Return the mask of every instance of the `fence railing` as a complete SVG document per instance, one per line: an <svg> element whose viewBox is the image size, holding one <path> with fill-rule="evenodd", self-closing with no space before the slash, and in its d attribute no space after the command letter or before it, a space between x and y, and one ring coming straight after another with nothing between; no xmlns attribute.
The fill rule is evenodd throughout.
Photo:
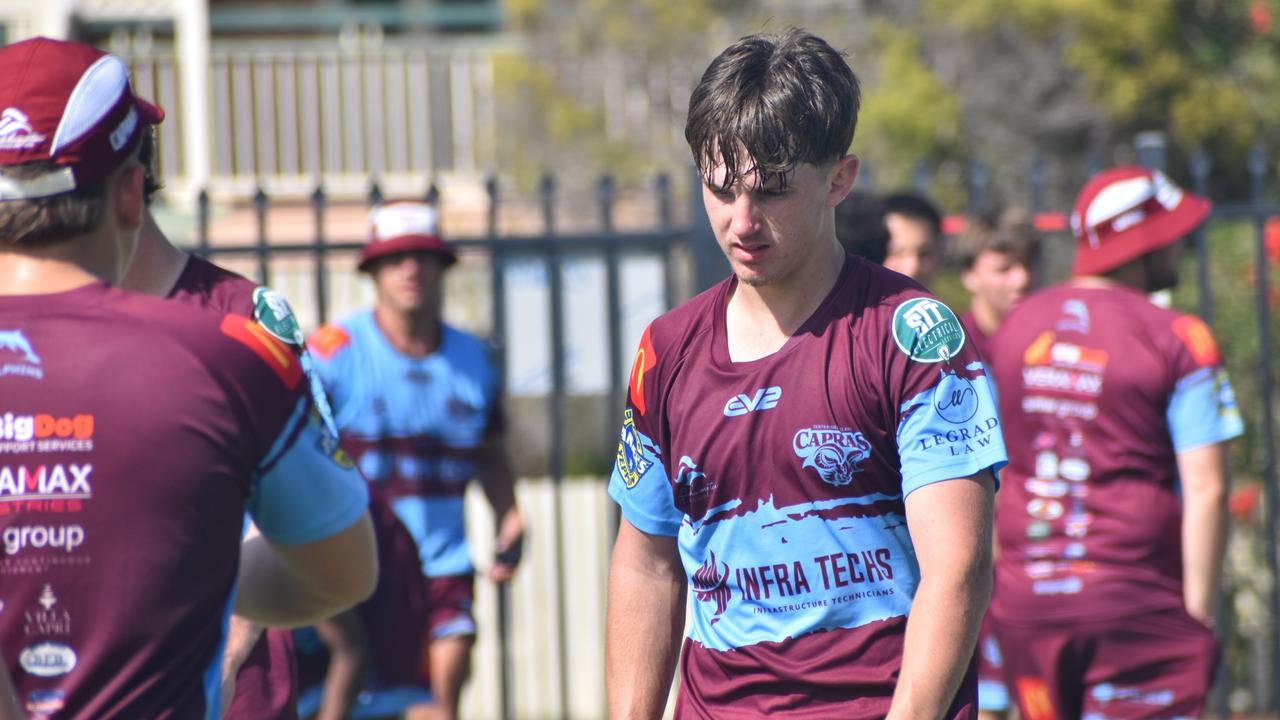
<svg viewBox="0 0 1280 720"><path fill-rule="evenodd" d="M606 559L617 517L613 504L602 498L602 482L609 463L632 344L650 318L726 273L701 207L696 181L685 200L693 210L690 223L676 225L671 180L664 174L654 181L653 228L640 231L620 231L614 223L618 197L615 182L606 176L595 185L598 225L596 230L561 232L556 210L558 188L554 179L546 176L538 187L539 230L523 233L502 233L498 219L503 200L493 179L485 183L486 211L483 232L453 239L478 278L474 292L488 317L475 325L498 349L509 377L514 356L545 354L545 378L524 388L545 402L529 406L528 437L545 437L546 453L534 475L544 476L548 495L537 501L546 515L532 518L533 531L547 543L542 567L524 569L539 576L542 590L552 589L544 610L554 623L537 629L557 648L554 673L543 659L531 659L528 638L518 638L512 655L510 597L498 592L489 625L498 631L479 652L497 666L497 679L477 679L474 684L500 693L491 713L504 718L527 716L514 702L538 702L537 716L586 717L603 716L603 692L591 683L573 683L583 651L574 645L603 637L603 618L570 611L574 586L603 588L605 566L595 560L575 568L572 580L566 565L586 540L565 520L565 503L603 503L606 515L603 555ZM1258 478L1263 489L1262 538L1266 574L1276 577L1277 497L1271 295L1266 220L1280 212L1271 198L1271 164L1259 149L1247 158L1252 187L1250 198L1217 204L1207 226L1192 237L1196 265L1194 307L1209 321L1224 298L1251 292L1257 357L1226 357L1229 365L1257 368L1255 398L1258 415L1247 427L1260 453L1245 460L1247 473ZM311 242L273 243L268 222L274 200L260 188L253 198L256 232L252 242L219 242L211 239L208 195L201 195L196 251L218 257L248 259L260 282L277 280L277 266L287 258L296 278L304 277L313 306L300 314L320 323L334 316L335 277L345 271L333 265L334 256L350 257L363 245L363 237L334 238L325 226L327 194L317 187L310 196L315 232ZM1222 674L1212 706L1217 715L1226 718L1231 697L1247 696L1254 711L1274 710L1280 685L1280 596L1273 583L1266 586L1264 631L1245 637L1233 628L1237 615L1227 597L1218 626L1226 644L1226 658L1246 670ZM1210 236L1247 222L1252 254L1252 288L1216 279L1214 248L1224 240ZM598 456L595 490L570 501L564 493L574 445ZM1193 152L1189 168L1190 188L1205 195L1210 170L1207 155ZM585 384L576 379L583 355L594 353L605 368L603 382ZM971 169L970 211L984 209L984 174L980 166ZM584 421L580 405L569 405L585 394L596 399L599 426ZM574 263L593 262L595 281L565 280ZM637 259L652 263L643 283L635 280ZM576 439L566 430L592 424L587 439ZM518 682L552 684L537 692L514 688ZM1061 229L1063 213L1046 213L1049 228ZM1037 198L1037 173L1029 172L1028 191ZM649 286L649 298L628 293L637 285ZM423 197L448 205L433 186ZM595 299L577 294L585 284L594 287ZM916 182L927 192L928 173L920 171ZM528 312L536 306L543 320L528 321ZM367 200L378 201L382 193L375 184ZM515 657L536 667L513 666ZM593 311L588 321L572 313ZM1162 158L1147 156L1150 165Z"/></svg>

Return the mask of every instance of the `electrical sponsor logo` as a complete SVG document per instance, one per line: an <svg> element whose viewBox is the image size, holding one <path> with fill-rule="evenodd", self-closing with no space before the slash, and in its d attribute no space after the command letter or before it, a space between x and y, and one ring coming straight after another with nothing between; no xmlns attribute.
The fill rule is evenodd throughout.
<svg viewBox="0 0 1280 720"><path fill-rule="evenodd" d="M971 381L952 372L942 371L939 382L935 387L933 395L933 405L938 415L951 424L958 425L966 423L977 414L980 402Z"/></svg>
<svg viewBox="0 0 1280 720"><path fill-rule="evenodd" d="M73 416L58 416L46 413L22 414L6 413L0 416L0 453L59 452L92 452L95 427L94 415L89 414L77 414Z"/></svg>
<svg viewBox="0 0 1280 720"><path fill-rule="evenodd" d="M824 482L837 487L848 485L864 469L859 465L870 457L872 450L871 446L862 433L842 428L823 425L801 429L793 436L793 449L797 456L803 459L802 467L813 469Z"/></svg>
<svg viewBox="0 0 1280 720"><path fill-rule="evenodd" d="M45 584L42 592L37 601L40 607L37 609L24 611L23 628L25 634L46 637L63 635L69 635L71 631L71 617L69 612L63 608L57 608L57 598L50 584Z"/></svg>
<svg viewBox="0 0 1280 720"><path fill-rule="evenodd" d="M25 549L59 548L69 554L85 542L85 528L79 525L47 526L36 525L32 526L10 526L5 528L1 536L5 553L10 556L18 555Z"/></svg>
<svg viewBox="0 0 1280 720"><path fill-rule="evenodd" d="M77 512L81 510L83 502L92 498L90 479L93 469L92 464L55 464L32 467L0 465L0 515L21 511L34 512Z"/></svg>
<svg viewBox="0 0 1280 720"><path fill-rule="evenodd" d="M928 451L945 445L953 457L971 454L989 445L993 440L998 438L999 421L994 415L970 426L948 431L944 433L933 433L919 440L919 450Z"/></svg>
<svg viewBox="0 0 1280 720"><path fill-rule="evenodd" d="M46 135L36 132L31 124L27 115L19 109L14 107L7 107L0 115L0 150L30 150L46 140Z"/></svg>
<svg viewBox="0 0 1280 720"><path fill-rule="evenodd" d="M653 461L646 456L644 446L639 433L634 424L632 409L628 408L624 412L624 421L617 452L616 464L618 472L627 488L634 488L638 481L653 465Z"/></svg>
<svg viewBox="0 0 1280 720"><path fill-rule="evenodd" d="M727 417L733 417L745 415L753 412L769 410L777 406L782 395L782 389L779 385L756 390L753 394L738 394L732 397L726 402L723 413Z"/></svg>
<svg viewBox="0 0 1280 720"><path fill-rule="evenodd" d="M283 296L267 287L258 287L253 291L252 299L254 306L254 319L275 338L298 349L305 345L305 337L288 302Z"/></svg>
<svg viewBox="0 0 1280 720"><path fill-rule="evenodd" d="M874 588L866 586L890 582L895 578L890 548L880 547L867 550L826 554L803 560L799 559L750 567L733 568L718 559L713 551L709 551L707 559L693 575L691 583L697 601L710 604L713 625L736 598L753 603L753 614L773 614L797 612L815 608L830 607L870 597L884 597L897 593L894 587ZM777 601L819 592L825 595L782 604Z"/></svg>
<svg viewBox="0 0 1280 720"><path fill-rule="evenodd" d="M46 678L57 677L68 674L76 667L77 659L75 651L65 644L53 642L43 642L23 649L19 655L19 665L29 674Z"/></svg>
<svg viewBox="0 0 1280 720"><path fill-rule="evenodd" d="M892 332L898 348L914 360L927 363L947 362L963 348L966 336L962 325L953 311L941 302L931 298L922 297L909 300L899 305L895 310L892 321Z"/></svg>
<svg viewBox="0 0 1280 720"><path fill-rule="evenodd" d="M39 380L43 379L42 361L30 342L20 330L0 330L0 377L9 376L20 376Z"/></svg>

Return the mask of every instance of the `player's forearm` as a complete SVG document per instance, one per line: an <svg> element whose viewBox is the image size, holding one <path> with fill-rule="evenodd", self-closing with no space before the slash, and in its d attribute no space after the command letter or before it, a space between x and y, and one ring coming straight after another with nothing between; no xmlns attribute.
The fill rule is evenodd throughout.
<svg viewBox="0 0 1280 720"><path fill-rule="evenodd" d="M989 601L992 581L990 562L976 557L968 567L943 577L925 578L917 590L908 619L901 670L888 718L894 720L942 718L954 699L973 656L982 617Z"/></svg>
<svg viewBox="0 0 1280 720"><path fill-rule="evenodd" d="M367 513L350 527L326 539L298 546L272 545L259 535L246 538L242 543L235 613L262 625L281 627L294 627L331 617L368 598L376 585L378 572L376 545Z"/></svg>
<svg viewBox="0 0 1280 720"><path fill-rule="evenodd" d="M1209 487L1185 496L1182 525L1184 602L1188 613L1202 622L1212 625L1216 595L1222 571L1224 554L1227 542L1227 494L1224 487Z"/></svg>
<svg viewBox="0 0 1280 720"><path fill-rule="evenodd" d="M606 634L606 687L611 719L616 720L652 720L662 716L675 671L684 623L686 580L673 543L668 543L673 556L635 554L633 539L644 543L647 539L624 522L611 564L609 577Z"/></svg>
<svg viewBox="0 0 1280 720"><path fill-rule="evenodd" d="M1183 505L1181 536L1182 543L1184 603L1189 614L1207 624L1212 624L1214 602L1222 570L1227 538L1227 497L1228 475L1226 468L1226 446L1223 442L1178 452L1177 459Z"/></svg>
<svg viewBox="0 0 1280 720"><path fill-rule="evenodd" d="M345 720L362 689L367 658L367 639L358 612L348 611L328 621L317 623L316 630L329 650L329 663L326 674L320 708L314 720Z"/></svg>

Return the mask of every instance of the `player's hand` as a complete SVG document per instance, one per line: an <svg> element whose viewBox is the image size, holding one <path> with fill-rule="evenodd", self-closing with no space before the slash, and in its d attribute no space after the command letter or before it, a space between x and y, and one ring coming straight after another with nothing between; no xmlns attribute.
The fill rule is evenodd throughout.
<svg viewBox="0 0 1280 720"><path fill-rule="evenodd" d="M514 509L503 518L495 544L496 549L493 563L490 568L488 574L490 580L497 583L507 582L512 579L523 554L524 532L523 520L518 511Z"/></svg>

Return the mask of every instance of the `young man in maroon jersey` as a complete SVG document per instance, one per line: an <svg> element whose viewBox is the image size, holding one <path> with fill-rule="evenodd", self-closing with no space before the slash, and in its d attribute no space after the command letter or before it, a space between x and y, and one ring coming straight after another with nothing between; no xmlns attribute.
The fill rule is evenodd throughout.
<svg viewBox="0 0 1280 720"><path fill-rule="evenodd" d="M0 644L26 709L70 718L219 717L218 673L225 619L232 610L263 624L294 624L333 614L369 594L378 575L363 480L320 450L335 441L315 419L299 361L285 346L251 321L157 300L110 287L128 267L142 220L143 170L137 160L140 137L162 113L133 94L123 62L87 46L39 38L0 49L0 288L0 395L6 403L0 430L0 570L11 612L0 613ZM262 531L240 541L246 509Z"/></svg>
<svg viewBox="0 0 1280 720"><path fill-rule="evenodd" d="M159 228L151 211L152 202L162 186L155 171L156 153L154 126L149 126L141 141L137 157L144 170L143 186L144 204L143 222L128 272L120 283L122 287L157 296L175 299L219 312L257 318L267 331L279 333L281 341L293 346L294 352L304 353L304 346L296 338L288 339L285 325L293 323L291 310L281 297L262 289L254 282L176 247ZM224 720L297 720L296 664L292 630L266 629L234 614L229 623L222 669Z"/></svg>
<svg viewBox="0 0 1280 720"><path fill-rule="evenodd" d="M713 59L691 97L686 133L704 184L703 199L715 235L734 275L655 321L645 331L635 360L610 492L623 514L612 558L608 590L606 677L611 715L620 719L661 717L679 655L682 680L675 710L677 718L974 718L975 706L974 641L990 590L992 471L1005 461L999 421L984 369L953 312L903 276L846 253L836 238L834 210L855 182L859 159L848 154L860 102L857 80L840 53L812 34L792 29L779 36L747 36ZM680 643L689 586L694 590L688 637Z"/></svg>
<svg viewBox="0 0 1280 720"><path fill-rule="evenodd" d="M1099 173L1083 187L1071 219L1078 246L1072 279L1022 300L992 339L991 362L1010 454L997 516L999 551L992 614L1005 656L1006 677L1026 720L1199 717L1213 676L1217 647L1211 626L1226 540L1226 443L1244 429L1212 333L1199 318L1152 304L1147 294L1176 285L1179 241L1206 219L1210 202L1180 189L1159 171L1122 166Z"/></svg>

